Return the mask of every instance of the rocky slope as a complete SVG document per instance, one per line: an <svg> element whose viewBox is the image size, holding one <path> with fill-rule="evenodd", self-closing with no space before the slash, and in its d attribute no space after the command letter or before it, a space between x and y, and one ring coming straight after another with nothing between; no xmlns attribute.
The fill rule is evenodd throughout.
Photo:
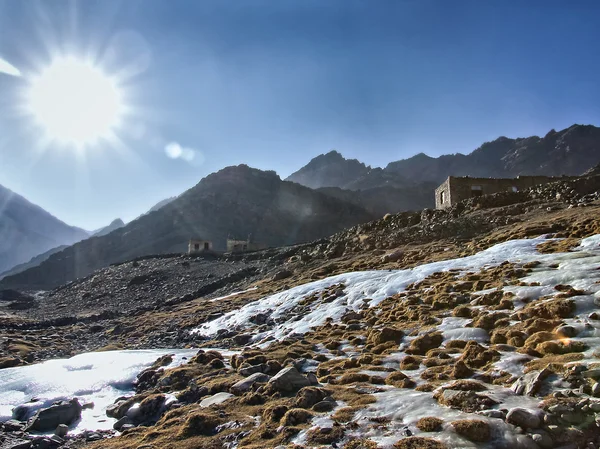
<svg viewBox="0 0 600 449"><path fill-rule="evenodd" d="M526 191L475 198L448 210L397 214L343 231L319 242L214 260L176 256L155 257L116 265L54 290L42 299L9 298L12 303L34 302L27 310L5 309L0 322L3 366L100 348L124 348L204 346L218 350L201 351L185 365L169 368L172 358L162 358L138 376L134 392L102 412L124 433L118 437L90 443L103 435L96 432L66 440L70 448L88 444L95 448L289 447L404 448L599 448L600 377L598 360L600 319L598 312L600 242L600 176L542 186ZM7 438L27 443L30 434L18 433L24 424L15 421L4 427ZM94 304L102 303L96 292L106 298L106 312L94 315ZM241 270L248 276L230 277Z"/></svg>
<svg viewBox="0 0 600 449"><path fill-rule="evenodd" d="M69 245L88 237L88 233L82 229L67 225L38 206L31 203L21 196L0 185L0 274L16 265L27 262L33 257L43 253L51 249L65 244Z"/></svg>
<svg viewBox="0 0 600 449"><path fill-rule="evenodd" d="M228 235L243 237L252 235L255 241L271 246L278 246L313 240L336 232L349 226L372 219L374 215L361 207L345 201L339 200L291 182L284 182L273 172L266 172L243 166L226 168L205 178L197 185L162 207L104 236L90 238L52 255L40 265L0 280L0 288L45 289L69 282L110 264L150 254L179 253L186 252L189 239L194 237L212 240L216 250L224 250Z"/></svg>

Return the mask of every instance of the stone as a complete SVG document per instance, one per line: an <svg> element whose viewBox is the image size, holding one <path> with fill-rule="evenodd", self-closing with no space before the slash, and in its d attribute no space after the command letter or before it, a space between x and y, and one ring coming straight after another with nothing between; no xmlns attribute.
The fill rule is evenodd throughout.
<svg viewBox="0 0 600 449"><path fill-rule="evenodd" d="M231 393L238 395L240 395L248 391L253 387L255 383L264 383L268 382L271 378L269 375L259 372L257 372L236 383L230 388Z"/></svg>
<svg viewBox="0 0 600 449"><path fill-rule="evenodd" d="M304 376L294 367L286 367L269 380L268 385L278 391L285 392L293 392L310 385L311 383L308 378Z"/></svg>
<svg viewBox="0 0 600 449"><path fill-rule="evenodd" d="M567 325L563 326L558 327L555 332L559 337L564 338L572 338L576 336L577 335L577 331L575 327Z"/></svg>
<svg viewBox="0 0 600 449"><path fill-rule="evenodd" d="M249 376L253 374L260 373L264 373L268 368L266 364L259 364L255 365L243 364L238 371L240 375L245 376Z"/></svg>
<svg viewBox="0 0 600 449"><path fill-rule="evenodd" d="M517 407L510 410L509 411L506 418L506 421L512 424L520 427L524 429L536 429L540 427L541 421L540 417L536 414L524 408Z"/></svg>
<svg viewBox="0 0 600 449"><path fill-rule="evenodd" d="M595 368L583 372L583 377L595 379L600 379L600 368Z"/></svg>
<svg viewBox="0 0 600 449"><path fill-rule="evenodd" d="M490 409L488 410L483 410L477 413L479 413L479 414L490 418L505 419L505 413L500 410Z"/></svg>
<svg viewBox="0 0 600 449"><path fill-rule="evenodd" d="M312 410L317 412L320 413L328 412L333 410L337 404L335 401L331 401L323 400L313 405Z"/></svg>
<svg viewBox="0 0 600 449"><path fill-rule="evenodd" d="M133 422L132 419L127 416L124 416L119 419L113 424L113 429L119 431L123 430L124 425L129 425L133 426Z"/></svg>
<svg viewBox="0 0 600 449"><path fill-rule="evenodd" d="M32 445L31 441L19 439L7 439L3 441L2 448L11 449L29 449L33 446Z"/></svg>
<svg viewBox="0 0 600 449"><path fill-rule="evenodd" d="M552 373L549 369L545 368L539 371L537 370L532 371L517 379L510 388L518 395L534 396L540 391L544 380Z"/></svg>
<svg viewBox="0 0 600 449"><path fill-rule="evenodd" d="M404 251L400 249L393 251L392 253L386 254L381 258L382 263L392 262L396 262L400 260L404 257Z"/></svg>
<svg viewBox="0 0 600 449"><path fill-rule="evenodd" d="M282 280L288 278L292 276L292 272L290 270L284 269L279 271L272 277L272 278L273 281L277 281Z"/></svg>
<svg viewBox="0 0 600 449"><path fill-rule="evenodd" d="M315 386L319 385L319 382L317 377L315 373L310 372L306 374L306 376L311 385Z"/></svg>
<svg viewBox="0 0 600 449"><path fill-rule="evenodd" d="M9 432L20 431L25 427L25 424L20 421L13 419L6 421L3 424L3 429L5 432Z"/></svg>
<svg viewBox="0 0 600 449"><path fill-rule="evenodd" d="M82 408L77 399L72 399L69 401L63 401L47 408L40 409L28 422L27 427L28 430L33 430L42 432L53 431L61 424L71 424L81 417Z"/></svg>
<svg viewBox="0 0 600 449"><path fill-rule="evenodd" d="M539 430L531 434L532 440L542 449L552 449L554 445L553 441L549 434L543 430Z"/></svg>
<svg viewBox="0 0 600 449"><path fill-rule="evenodd" d="M228 393L224 392L220 392L208 397L207 397L200 402L200 406L203 407L209 407L209 406L222 403L234 396L233 394Z"/></svg>
<svg viewBox="0 0 600 449"><path fill-rule="evenodd" d="M126 415L127 411L131 407L132 403L130 400L118 400L113 404L109 405L106 410L106 415L115 419L119 419Z"/></svg>
<svg viewBox="0 0 600 449"><path fill-rule="evenodd" d="M69 430L68 426L64 424L61 424L55 429L54 434L57 436L61 438L63 438L67 435Z"/></svg>
<svg viewBox="0 0 600 449"><path fill-rule="evenodd" d="M323 400L330 395L330 391L321 388L310 386L302 388L296 395L296 400L293 406L300 408L310 408L314 405Z"/></svg>

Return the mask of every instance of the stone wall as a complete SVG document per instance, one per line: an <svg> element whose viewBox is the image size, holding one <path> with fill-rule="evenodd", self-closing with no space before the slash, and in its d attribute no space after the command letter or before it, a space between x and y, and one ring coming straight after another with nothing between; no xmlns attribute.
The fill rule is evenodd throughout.
<svg viewBox="0 0 600 449"><path fill-rule="evenodd" d="M452 206L466 199L503 192L518 192L539 185L546 184L552 182L565 181L577 178L575 177L520 176L516 178L487 178L453 177L451 176L441 185L435 190L436 202L436 209L444 209Z"/></svg>

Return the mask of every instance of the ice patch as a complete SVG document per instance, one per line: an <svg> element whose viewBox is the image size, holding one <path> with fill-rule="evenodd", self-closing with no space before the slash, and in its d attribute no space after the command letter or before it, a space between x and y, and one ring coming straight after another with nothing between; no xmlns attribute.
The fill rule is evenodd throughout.
<svg viewBox="0 0 600 449"><path fill-rule="evenodd" d="M175 354L171 367L185 362L184 357L188 358L196 354L197 350L165 350L140 350L87 353L75 356L69 359L59 359L22 367L8 368L0 370L0 421L12 418L12 409L16 406L27 403L30 414L40 408L47 407L57 400L76 397L83 403L94 402L94 408L82 410L82 419L74 426L73 431L111 429L115 420L107 417L105 413L107 406L113 403L117 397L133 393L133 382L138 374L153 363L158 357L168 354ZM28 403L33 398L38 398L38 401Z"/></svg>
<svg viewBox="0 0 600 449"><path fill-rule="evenodd" d="M195 332L208 337L213 337L221 330L242 331L252 326L251 318L260 314L267 315L276 325L269 330L256 334L253 341L257 342L269 338L282 339L293 334L304 334L312 328L322 325L328 317L337 322L349 310L358 311L366 305L373 307L388 297L405 290L408 285L421 281L434 273L455 270L462 272L478 271L485 267L497 265L507 260L511 262L525 262L534 260L540 257L536 250L536 246L547 239L541 238L508 241L471 256L426 264L410 269L345 273L295 287L248 304L240 309L228 313L195 329ZM295 312L303 299L313 295L318 295L328 288L338 284L344 284L344 294L326 303L322 298L309 305L300 313Z"/></svg>

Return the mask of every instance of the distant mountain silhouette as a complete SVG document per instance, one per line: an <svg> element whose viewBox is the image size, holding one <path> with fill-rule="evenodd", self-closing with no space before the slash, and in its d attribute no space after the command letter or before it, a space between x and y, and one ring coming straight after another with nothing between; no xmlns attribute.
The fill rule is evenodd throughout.
<svg viewBox="0 0 600 449"><path fill-rule="evenodd" d="M0 288L50 288L66 283L110 264L150 254L185 252L190 238L197 237L213 241L215 249L224 251L227 235L246 236L251 234L255 241L271 246L278 246L313 240L327 236L353 225L373 219L376 215L351 202L333 197L294 183L282 181L275 172L263 171L241 165L223 169L204 178L198 184L159 209L142 216L130 223L103 236L89 238L52 255L38 266L0 280Z"/></svg>
<svg viewBox="0 0 600 449"><path fill-rule="evenodd" d="M536 136L512 139L504 137L483 144L468 155L462 154L445 155L434 158L421 153L406 159L390 163L384 168L371 168L355 160L346 160L340 153L332 152L318 156L286 179L310 187L337 187L350 190L365 190L383 186L408 187L426 182L439 184L449 176L496 177L514 177L520 175L579 175L600 162L600 128L590 125L574 125L561 131L552 130L542 138Z"/></svg>
<svg viewBox="0 0 600 449"><path fill-rule="evenodd" d="M525 138L512 139L504 137L485 143L468 155L460 154L444 155L434 158L421 153L406 159L390 163L384 168L372 168L354 159L346 159L336 150L316 157L285 180L301 184L366 207L369 211L381 214L434 207L433 190L449 176L496 177L515 177L519 175L579 175L600 162L600 128L589 125L574 125L557 133L554 129L542 138L536 136Z"/></svg>
<svg viewBox="0 0 600 449"><path fill-rule="evenodd" d="M7 271L16 265L28 262L34 257L62 245L69 245L88 237L87 231L79 228L67 225L40 207L31 203L23 197L0 185L0 273Z"/></svg>
<svg viewBox="0 0 600 449"><path fill-rule="evenodd" d="M114 219L109 225L99 229L93 232L92 235L93 236L97 237L102 236L108 234L116 229L123 227L126 224L120 219Z"/></svg>

